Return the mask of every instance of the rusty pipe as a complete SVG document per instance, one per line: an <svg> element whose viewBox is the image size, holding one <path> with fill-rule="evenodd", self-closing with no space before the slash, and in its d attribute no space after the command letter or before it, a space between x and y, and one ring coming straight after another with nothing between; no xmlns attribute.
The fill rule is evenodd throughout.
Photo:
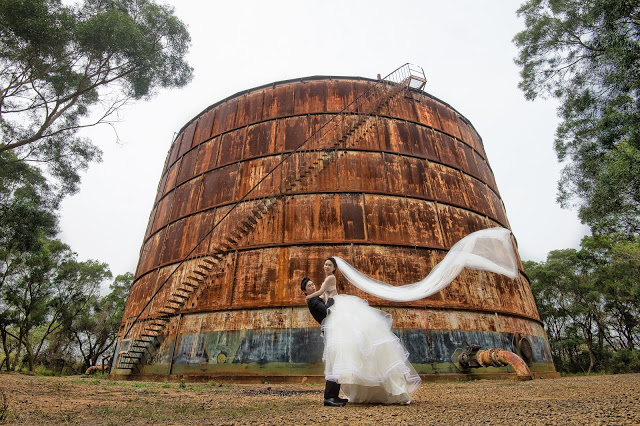
<svg viewBox="0 0 640 426"><path fill-rule="evenodd" d="M507 350L499 348L491 348L493 349L479 350L476 355L476 359L481 366L494 366L499 367L509 365L513 367L519 380L531 380L532 378L531 372L525 362L516 354Z"/></svg>
<svg viewBox="0 0 640 426"><path fill-rule="evenodd" d="M495 367L502 367L508 365L512 366L516 373L518 380L532 380L532 375L528 367L521 357L510 351L499 348L495 348L484 350L480 350L480 345L469 345L464 351L458 354L457 359L458 363L464 368Z"/></svg>

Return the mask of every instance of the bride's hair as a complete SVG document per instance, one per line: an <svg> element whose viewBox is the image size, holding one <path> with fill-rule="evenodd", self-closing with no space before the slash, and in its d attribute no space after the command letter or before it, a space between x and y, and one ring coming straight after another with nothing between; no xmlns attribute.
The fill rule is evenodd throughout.
<svg viewBox="0 0 640 426"><path fill-rule="evenodd" d="M329 258L325 259L325 263L328 260L333 264L334 268L333 272L331 273L335 275L335 272L338 270L337 263L333 257L327 257Z"/></svg>

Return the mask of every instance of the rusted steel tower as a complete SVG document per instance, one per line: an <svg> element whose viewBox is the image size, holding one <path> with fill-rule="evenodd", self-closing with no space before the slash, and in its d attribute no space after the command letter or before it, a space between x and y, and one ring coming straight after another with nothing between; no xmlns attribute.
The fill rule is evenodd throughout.
<svg viewBox="0 0 640 426"><path fill-rule="evenodd" d="M425 81L422 70L406 65L380 80L346 77L314 77L278 82L242 92L216 103L185 125L171 146L159 186L120 331L112 372L115 376L174 376L283 381L322 374L322 337L307 308L298 284L305 275L321 283L323 258L337 254L368 275L391 283L406 284L423 278L455 242L473 231L496 226L510 227L479 135L470 123L452 107L422 91ZM534 374L555 374L547 340L526 277L522 274L514 281L491 273L464 271L449 287L428 299L407 303L390 302L370 297L338 278L340 292L357 295L392 314L395 330L410 354L410 361L427 380L472 374L454 357L470 345L505 348L521 355ZM507 367L473 371L473 375L500 376L513 372Z"/></svg>

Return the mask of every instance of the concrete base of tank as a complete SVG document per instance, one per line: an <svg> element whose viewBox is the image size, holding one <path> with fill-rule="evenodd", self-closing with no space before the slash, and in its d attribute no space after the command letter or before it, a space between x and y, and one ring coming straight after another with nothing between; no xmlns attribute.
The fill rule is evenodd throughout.
<svg viewBox="0 0 640 426"><path fill-rule="evenodd" d="M190 314L176 317L175 322L156 351L138 366L137 372L113 368L111 374L113 378L139 380L170 380L244 382L294 383L323 381L322 357L324 342L318 325L313 321L304 307L277 308L270 312L261 312L259 316L272 319L271 328L258 319L242 322L246 325L239 329L228 329L233 323L228 316L238 315L238 311ZM403 315L394 316L395 321L393 330L409 354L409 359L424 381L439 381L516 378L513 367L492 367L464 370L452 357L456 350L465 349L467 345L480 345L483 349L502 348L517 354L525 361L534 377L546 378L557 377L547 339L541 324L531 319L496 313L433 309L403 309ZM416 329L416 318L427 318L426 326ZM383 310L398 314L397 307ZM447 329L428 327L447 324ZM244 311L242 316L251 315L251 311ZM285 320L278 322L279 313ZM246 328L253 323L257 328Z"/></svg>

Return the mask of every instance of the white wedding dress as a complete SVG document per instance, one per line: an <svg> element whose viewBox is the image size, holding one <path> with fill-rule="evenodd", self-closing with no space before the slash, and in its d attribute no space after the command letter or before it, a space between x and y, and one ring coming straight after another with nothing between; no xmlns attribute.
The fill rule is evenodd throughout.
<svg viewBox="0 0 640 426"><path fill-rule="evenodd" d="M336 295L322 326L325 343L323 357L326 379L341 384L341 389L352 403L362 403L407 404L411 402L410 393L419 386L421 379L408 360L408 354L391 330L392 319L389 314L369 306L366 301L354 296ZM367 277L342 259L334 257L343 276L361 290L386 300L399 301L417 300L436 293L448 285L464 267L472 269L484 270L505 275L513 279L518 273L517 260L511 241L511 232L503 228L491 228L472 233L455 244L441 262L422 281L402 286L395 286Z"/></svg>
<svg viewBox="0 0 640 426"><path fill-rule="evenodd" d="M366 301L354 296L346 295L337 295L322 326L325 343L323 358L325 365L325 379L341 383L341 389L351 403L363 403L408 404L411 400L410 394L419 386L421 379L408 360L408 354L400 343L398 338L391 332L392 319L389 314L369 306Z"/></svg>

